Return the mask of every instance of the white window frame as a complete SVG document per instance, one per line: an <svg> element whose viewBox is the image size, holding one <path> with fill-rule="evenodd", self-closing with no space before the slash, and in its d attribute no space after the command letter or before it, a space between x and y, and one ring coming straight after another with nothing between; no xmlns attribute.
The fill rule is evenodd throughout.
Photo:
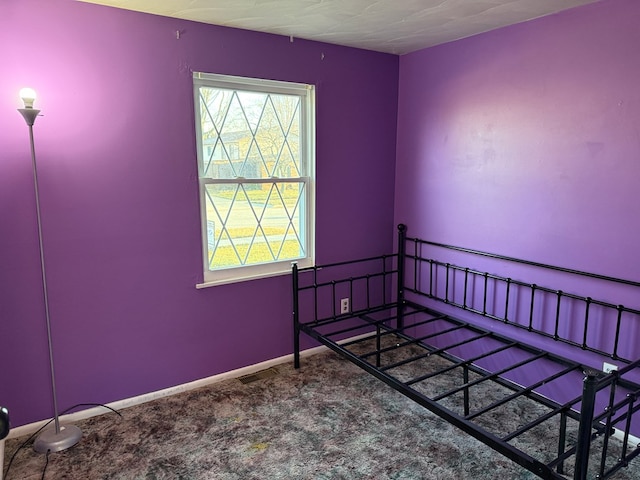
<svg viewBox="0 0 640 480"><path fill-rule="evenodd" d="M199 185L203 270L203 282L195 286L201 288L286 274L290 272L292 263L296 262L301 269L313 265L315 261L315 86L307 84L232 76L199 72L193 72L194 109ZM301 96L301 129L300 160L302 177L293 179L305 183L304 206L304 231L306 257L293 260L275 261L257 265L241 266L213 270L209 269L206 203L206 185L221 182L202 175L204 168L201 144L202 133L201 128L199 88L203 86L207 87L235 89L278 94ZM237 183L251 183L251 179L237 179ZM293 181L285 179L270 179L275 183ZM228 184L231 180L222 180Z"/></svg>

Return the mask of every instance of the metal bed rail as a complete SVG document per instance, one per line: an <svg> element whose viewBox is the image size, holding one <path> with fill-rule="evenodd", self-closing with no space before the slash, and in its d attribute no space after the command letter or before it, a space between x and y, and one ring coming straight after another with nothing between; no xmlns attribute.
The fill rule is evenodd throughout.
<svg viewBox="0 0 640 480"><path fill-rule="evenodd" d="M587 296L583 296L466 267L428 257L422 254L422 246L432 246L508 262L516 263L634 287L640 287L638 282L504 256L471 249L406 237L406 228L399 228L399 243L405 245L404 266L411 274L404 277L404 291L429 298L542 336L617 361L629 363L639 356L640 352L629 348L621 353L621 343L624 339L621 335L624 325L640 329L640 310ZM604 322L614 325L613 335L602 337L600 330ZM581 313L580 318L574 318L574 324L568 325L566 312L570 310ZM574 339L561 332L562 327L574 332ZM525 312L522 305L526 296L528 305ZM513 307L517 296L520 307Z"/></svg>
<svg viewBox="0 0 640 480"><path fill-rule="evenodd" d="M300 346L299 342L301 327L306 321L316 327L346 319L357 318L361 315L392 307L397 308L398 289L400 284L397 280L399 274L397 258L399 254L391 254L364 258L350 261L338 262L299 269L297 263L292 263L294 338L294 365L298 369ZM301 320L300 315L300 297L309 294L313 312L310 320ZM340 301L342 296L350 299L350 308L344 314L340 310ZM364 329L360 326L359 328L347 327L341 334L355 334Z"/></svg>

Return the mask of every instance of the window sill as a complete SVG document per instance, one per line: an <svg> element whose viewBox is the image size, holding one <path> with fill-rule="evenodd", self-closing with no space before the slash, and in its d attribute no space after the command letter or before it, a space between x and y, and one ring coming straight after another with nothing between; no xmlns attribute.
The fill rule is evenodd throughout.
<svg viewBox="0 0 640 480"><path fill-rule="evenodd" d="M291 274L291 267L285 269L274 271L235 276L232 278L223 278L215 280L209 280L195 285L196 289L203 289L216 286L243 282L279 276Z"/></svg>

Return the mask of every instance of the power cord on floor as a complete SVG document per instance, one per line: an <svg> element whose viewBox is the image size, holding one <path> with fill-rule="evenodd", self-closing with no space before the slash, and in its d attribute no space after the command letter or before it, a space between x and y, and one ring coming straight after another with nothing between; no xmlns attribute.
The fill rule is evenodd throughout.
<svg viewBox="0 0 640 480"><path fill-rule="evenodd" d="M41 480L45 480L45 476L46 470L48 466L49 462L49 456L51 452L51 450L47 450L46 455L46 460L45 464L43 468L42 477L41 475Z"/></svg>
<svg viewBox="0 0 640 480"><path fill-rule="evenodd" d="M15 451L9 461L3 476L4 480L8 479L9 472L13 462L18 453L45 428L55 420L52 418L43 425L25 440ZM81 403L68 408L58 415L63 415L79 407L103 407L115 413L119 416L122 417L120 413L114 409L104 404L88 403ZM48 450L46 454L46 461L41 478L44 480L44 476L49 462L49 458L50 450Z"/></svg>

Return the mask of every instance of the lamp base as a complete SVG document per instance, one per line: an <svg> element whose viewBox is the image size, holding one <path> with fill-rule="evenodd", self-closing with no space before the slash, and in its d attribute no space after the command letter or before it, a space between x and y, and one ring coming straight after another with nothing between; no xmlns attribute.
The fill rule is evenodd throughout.
<svg viewBox="0 0 640 480"><path fill-rule="evenodd" d="M60 426L60 431L57 433L55 428L50 428L43 431L36 439L34 443L33 448L36 452L45 454L49 451L53 453L65 450L77 444L80 440L82 436L82 431L77 427L73 425L68 425L66 426Z"/></svg>

